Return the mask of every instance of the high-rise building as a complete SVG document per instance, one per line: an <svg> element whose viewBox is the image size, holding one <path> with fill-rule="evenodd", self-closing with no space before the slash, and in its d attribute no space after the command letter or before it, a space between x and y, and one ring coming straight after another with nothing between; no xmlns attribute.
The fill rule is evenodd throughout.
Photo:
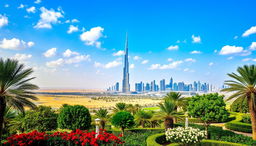
<svg viewBox="0 0 256 146"><path fill-rule="evenodd" d="M150 87L151 91L156 91L156 86L155 81L154 79L151 83L151 89Z"/></svg>
<svg viewBox="0 0 256 146"><path fill-rule="evenodd" d="M145 90L146 91L148 91L146 92L150 91L150 84L148 83L146 83Z"/></svg>
<svg viewBox="0 0 256 146"><path fill-rule="evenodd" d="M130 91L129 76L129 68L128 53L128 35L126 35L126 43L125 48L124 63L123 73L122 92L125 93L129 93Z"/></svg>
<svg viewBox="0 0 256 146"><path fill-rule="evenodd" d="M169 87L172 91L173 87L173 78L171 77L169 85Z"/></svg>
<svg viewBox="0 0 256 146"><path fill-rule="evenodd" d="M160 91L165 91L166 90L165 79L162 79L160 82Z"/></svg>
<svg viewBox="0 0 256 146"><path fill-rule="evenodd" d="M135 83L135 91L138 92L143 92L143 88L144 84L141 82L139 83Z"/></svg>
<svg viewBox="0 0 256 146"><path fill-rule="evenodd" d="M115 91L117 91L118 93L119 89L119 82L117 82L115 86Z"/></svg>

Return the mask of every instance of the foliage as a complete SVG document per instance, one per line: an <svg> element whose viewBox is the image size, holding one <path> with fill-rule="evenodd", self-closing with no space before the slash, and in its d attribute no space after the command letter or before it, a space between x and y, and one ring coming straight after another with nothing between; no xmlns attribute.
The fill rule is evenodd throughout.
<svg viewBox="0 0 256 146"><path fill-rule="evenodd" d="M24 109L25 106L32 108L34 108L37 106L30 100L37 100L37 99L33 94L32 90L36 90L39 87L35 85L28 82L34 79L34 77L30 77L31 73L32 74L33 70L30 68L25 69L25 67L23 64L19 64L18 61L9 59L5 60L4 60L0 58L0 110L0 141L1 139L2 134L4 119L4 113L6 109L7 105L12 107L17 110L22 112L26 111Z"/></svg>
<svg viewBox="0 0 256 146"><path fill-rule="evenodd" d="M188 110L190 115L196 118L200 118L204 123L207 132L207 129L210 123L215 122L223 122L227 120L229 116L229 114L225 107L226 107L226 105L223 99L223 96L219 96L218 93L214 93L216 94L209 94L199 95L193 96L189 102Z"/></svg>
<svg viewBox="0 0 256 146"><path fill-rule="evenodd" d="M233 79L225 81L225 85L229 86L221 91L229 92L233 92L233 93L227 100L233 99L234 98L239 99L243 102L245 100L247 100L248 105L250 114L251 114L252 128L252 137L255 141L256 139L256 94L256 65L245 65L242 67L238 67L237 70L238 73L231 73L227 75Z"/></svg>
<svg viewBox="0 0 256 146"><path fill-rule="evenodd" d="M242 98L237 98L231 105L230 107L230 111L234 112L247 113L249 112L249 107L248 106L247 99L245 99L243 100Z"/></svg>
<svg viewBox="0 0 256 146"><path fill-rule="evenodd" d="M110 117L108 114L108 113L107 109L105 109L99 108L101 109L97 110L95 114L97 118L99 118L101 120L100 123L102 129L105 129L105 126L107 121Z"/></svg>
<svg viewBox="0 0 256 146"><path fill-rule="evenodd" d="M134 104L129 104L125 107L128 108L126 110L131 113L133 114L131 115L135 115L141 108L142 107L138 104L132 105Z"/></svg>
<svg viewBox="0 0 256 146"><path fill-rule="evenodd" d="M119 112L118 112L113 116L111 121L112 125L116 126L117 127L121 128L122 132L123 135L124 133L124 129L133 127L135 123L134 120L134 118L129 112L123 111Z"/></svg>
<svg viewBox="0 0 256 146"><path fill-rule="evenodd" d="M243 123L247 123L251 124L251 119L249 114L246 114L242 116L242 118L241 122Z"/></svg>
<svg viewBox="0 0 256 146"><path fill-rule="evenodd" d="M60 110L60 112L57 120L58 124L58 127L62 129L69 129L74 130L76 129L87 130L90 128L91 124L91 116L88 109L86 107L79 105L73 105L75 106L68 105L64 105Z"/></svg>
<svg viewBox="0 0 256 146"><path fill-rule="evenodd" d="M225 127L231 130L233 130L241 132L252 133L252 129L251 124L239 122L237 121L232 121L227 123L226 122Z"/></svg>
<svg viewBox="0 0 256 146"><path fill-rule="evenodd" d="M137 112L135 116L135 120L137 124L142 126L143 129L146 125L146 124L152 122L149 120L153 117L153 113L150 111L141 110Z"/></svg>
<svg viewBox="0 0 256 146"><path fill-rule="evenodd" d="M3 128L3 133L6 134L10 134L9 131L10 126L10 122L16 117L18 113L11 107L9 106L7 106L4 113L4 117Z"/></svg>
<svg viewBox="0 0 256 146"><path fill-rule="evenodd" d="M113 110L114 112L125 111L127 107L127 104L125 103L116 103L116 104Z"/></svg>
<svg viewBox="0 0 256 146"><path fill-rule="evenodd" d="M201 131L200 129L189 127L184 128L182 127L178 127L173 129L168 129L165 133L166 137L166 141L167 140L171 142L178 143L182 143L186 145L190 145L193 144L198 143L203 139L204 139L206 135L206 131Z"/></svg>
<svg viewBox="0 0 256 146"><path fill-rule="evenodd" d="M175 109L176 111L179 107L180 108L184 111L186 111L187 103L188 105L187 98L182 98L181 95L182 97L181 93L177 92L169 92L169 94L168 92L164 98L164 100L171 100L175 105Z"/></svg>
<svg viewBox="0 0 256 146"><path fill-rule="evenodd" d="M114 135L110 133L104 132L106 131L101 131L97 137L96 139L95 136L95 131L91 132L83 131L78 129L69 133L65 132L56 132L50 135L43 132L34 131L29 133L17 134L7 138L7 142L4 144L11 145L21 145L19 146L28 145L55 145L59 146L66 145L83 145L81 146L90 145L96 146L101 145L107 145L105 144L111 145L122 144L123 142L121 139Z"/></svg>

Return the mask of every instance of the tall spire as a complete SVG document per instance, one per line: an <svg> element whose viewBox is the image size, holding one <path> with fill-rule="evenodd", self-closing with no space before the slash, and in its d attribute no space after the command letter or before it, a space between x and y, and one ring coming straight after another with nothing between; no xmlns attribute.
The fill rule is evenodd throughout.
<svg viewBox="0 0 256 146"><path fill-rule="evenodd" d="M126 33L126 37L125 52L124 61L123 76L123 87L122 92L125 93L129 93L130 91L129 76L129 68L128 53L128 33Z"/></svg>

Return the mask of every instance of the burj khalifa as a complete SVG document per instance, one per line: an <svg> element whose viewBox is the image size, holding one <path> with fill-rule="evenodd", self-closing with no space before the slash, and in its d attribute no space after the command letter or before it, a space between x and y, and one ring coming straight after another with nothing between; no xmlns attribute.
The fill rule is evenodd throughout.
<svg viewBox="0 0 256 146"><path fill-rule="evenodd" d="M122 92L125 93L129 93L130 91L129 75L129 68L128 53L128 35L126 35L126 40L125 49L124 62L123 75L122 88Z"/></svg>

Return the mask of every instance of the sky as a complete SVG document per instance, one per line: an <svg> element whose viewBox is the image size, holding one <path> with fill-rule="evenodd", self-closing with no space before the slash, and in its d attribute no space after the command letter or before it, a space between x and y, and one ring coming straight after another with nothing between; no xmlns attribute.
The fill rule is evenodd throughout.
<svg viewBox="0 0 256 146"><path fill-rule="evenodd" d="M164 79L168 80L172 77L175 82L183 81L188 84L197 81L206 82L220 87L228 78L227 73L236 72L237 67L247 64L255 64L256 60L256 17L255 9L256 1L250 0L218 0L214 1L196 0L139 0L56 0L0 0L0 57L16 59L35 70L33 74L36 78L33 82L43 88L92 89L104 89L122 80L123 59L126 34L128 32L129 44L130 80L132 90L134 87L134 82L148 82L155 80L159 85L159 80Z"/></svg>

